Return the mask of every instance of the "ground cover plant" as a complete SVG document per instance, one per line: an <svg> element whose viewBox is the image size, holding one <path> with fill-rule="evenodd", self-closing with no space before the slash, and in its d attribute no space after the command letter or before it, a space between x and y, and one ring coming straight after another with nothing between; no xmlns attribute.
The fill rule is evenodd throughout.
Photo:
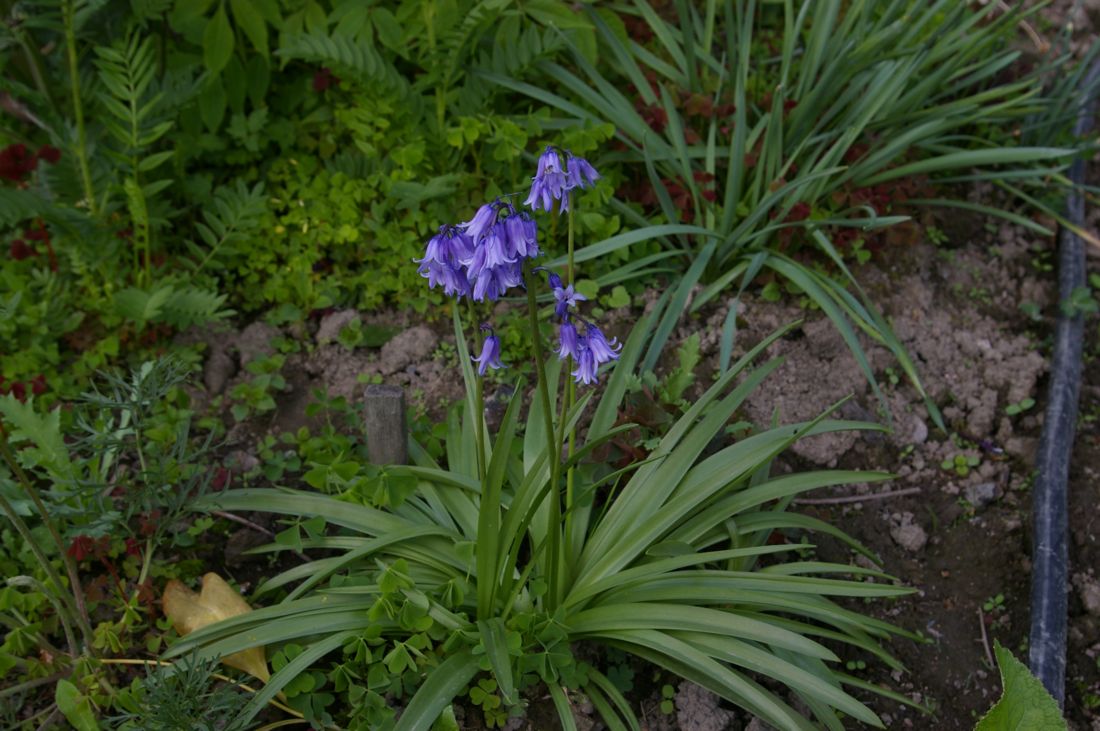
<svg viewBox="0 0 1100 731"><path fill-rule="evenodd" d="M1011 688L1033 691L997 640L1026 657L1017 640L1027 607L1012 579L977 555L974 583L939 554L997 520L987 503L1026 495L1027 456L1018 443L1043 410L1035 360L999 343L988 318L971 333L954 308L965 293L998 318L1005 297L1019 295L1038 352L1049 253L1004 242L1059 226L1064 165L1088 144L1062 135L1089 90L1066 52L1023 52L1013 35L1043 11L954 2L645 2L568 4L546 1L37 0L0 3L0 234L0 568L0 726L16 728L339 728L692 727L689 700L706 699L714 718L761 719L782 728L936 723L968 729L996 699L971 694L999 665L1007 694L995 714L1016 713ZM358 408L363 383L402 383L410 400L410 465L372 464ZM892 473L943 486L947 501L906 497L875 526L868 509L846 507ZM1083 620L1067 714L1092 719L1100 680ZM976 590L980 644L949 630L939 611ZM946 677L973 666L962 685L927 693L929 647L947 647ZM945 378L985 368L991 353L1011 364L976 391ZM920 233L936 243L932 280L912 285ZM1093 617L1094 582L1086 567L1073 574L1077 614ZM913 335L918 310L947 345L936 351ZM1019 260L1040 283L1000 286ZM1020 233L979 222L969 234L953 224L995 214ZM859 378L831 391L849 349ZM1094 295L1082 289L1065 308L1095 314ZM987 269L962 247L989 244ZM893 541L920 555L921 563L890 554ZM833 350L818 321L822 314L843 347Z"/></svg>

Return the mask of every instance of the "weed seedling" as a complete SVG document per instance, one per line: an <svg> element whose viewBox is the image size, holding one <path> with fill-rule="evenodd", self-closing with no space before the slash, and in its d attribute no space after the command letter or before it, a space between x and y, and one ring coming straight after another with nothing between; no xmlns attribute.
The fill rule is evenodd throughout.
<svg viewBox="0 0 1100 731"><path fill-rule="evenodd" d="M941 464L941 468L947 471L953 471L961 477L965 477L969 474L971 470L979 465L981 460L978 456L959 453L953 457L944 460Z"/></svg>
<svg viewBox="0 0 1100 731"><path fill-rule="evenodd" d="M989 613L1003 611L1005 607L1004 604L1005 598L1002 592L997 594L997 595L987 598L983 604L983 611Z"/></svg>
<svg viewBox="0 0 1100 731"><path fill-rule="evenodd" d="M950 242L946 232L934 226L928 226L925 230L925 234L929 242L935 246L940 247Z"/></svg>
<svg viewBox="0 0 1100 731"><path fill-rule="evenodd" d="M664 684L661 689L662 700L660 704L660 708L661 712L667 715L671 715L675 711L675 706L674 702L675 690L674 686L670 684Z"/></svg>

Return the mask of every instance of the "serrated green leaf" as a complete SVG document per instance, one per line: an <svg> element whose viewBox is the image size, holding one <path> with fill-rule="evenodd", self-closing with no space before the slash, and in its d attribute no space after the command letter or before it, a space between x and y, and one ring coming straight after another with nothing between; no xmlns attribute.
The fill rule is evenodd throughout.
<svg viewBox="0 0 1100 731"><path fill-rule="evenodd" d="M10 394L0 398L0 412L10 427L10 439L15 443L28 442L30 446L19 451L16 456L25 467L43 467L55 475L67 478L73 473L68 451L65 445L60 426L60 408L45 414L34 411L33 398L29 398L24 404Z"/></svg>
<svg viewBox="0 0 1100 731"><path fill-rule="evenodd" d="M1026 666L1015 658L1011 652L995 641L994 647L1003 685L1003 696L977 724L974 731L1064 731L1068 728L1057 703L1036 677L1032 675Z"/></svg>

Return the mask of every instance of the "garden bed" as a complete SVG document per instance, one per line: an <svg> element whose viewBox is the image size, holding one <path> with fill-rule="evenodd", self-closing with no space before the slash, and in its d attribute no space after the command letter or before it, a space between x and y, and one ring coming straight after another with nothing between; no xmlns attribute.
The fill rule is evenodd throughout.
<svg viewBox="0 0 1100 731"><path fill-rule="evenodd" d="M163 8L139 4L115 26L98 7L66 2L40 19L9 8L7 128L0 130L0 220L11 239L0 291L0 564L11 579L0 585L0 727L173 728L201 713L213 728L325 727L438 729L612 727L701 731L764 728L748 709L791 728L875 721L869 706L888 728L969 729L1001 693L995 642L1027 660L1034 458L1042 429L1054 322L1061 307L1085 313L1088 342L1070 490L1069 638L1065 712L1072 729L1100 729L1100 353L1096 295L1084 288L1059 305L1052 238L1071 149L1096 149L1067 131L1089 84L1051 48L1091 62L1099 14L1087 4L1059 0L1021 23L1002 5L893 3L722 4L376 3L358 13L326 0L300 12L257 0ZM408 399L411 468L379 466L361 426L367 384L400 385ZM216 661L250 646L261 687L250 702ZM224 604L186 620L187 588L221 574ZM728 367L782 327L790 327L742 372ZM575 395L594 397L574 429L563 426ZM789 444L793 422L818 434ZM579 385L556 384L559 359ZM481 347L476 378L466 350ZM1011 208L1004 220L974 212Z"/></svg>
<svg viewBox="0 0 1100 731"><path fill-rule="evenodd" d="M909 669L887 675L869 658L851 657L854 673L898 690L933 711L931 718L903 705L870 699L890 728L968 729L1000 695L1000 679L990 660L994 639L1025 658L1029 623L1030 487L1042 417L1055 288L1051 242L1026 231L972 217L927 222L940 245L921 235L861 268L856 275L892 321L956 438L948 438L933 424L914 389L899 377L890 354L865 342L891 413L893 432L887 435L844 433L805 439L776 470L822 467L893 471L898 477L889 483L846 487L809 496L799 510L841 527L881 557L885 569L917 592L888 603L874 602L860 609L924 635L926 644L894 639L889 648ZM313 388L354 399L361 390L354 377L363 372L406 387L413 408L430 420L446 414L443 405L462 396L451 365L439 359L454 339L444 323L419 323L402 314L371 315L348 312L320 320L313 339L334 340L332 328L358 317L366 326L399 325L402 329L383 347L348 349L338 344L321 345L310 355L290 359L284 372L292 387L260 430L292 431L311 422L304 409ZM751 296L743 298L735 356L781 325L805 317L805 323L769 350L786 361L749 399L744 417L766 424L775 412L784 423L814 417L837 400L852 396L838 411L843 418L877 420L881 407L839 335L823 316L791 299L773 303ZM1100 497L1100 416L1095 409L1100 386L1100 358L1093 339L1089 347L1071 482L1071 605L1066 714L1081 729L1100 719L1097 629L1100 621L1100 522L1091 508ZM676 346L698 332L703 360L696 369L700 392L715 369L719 329L730 303L723 303L681 319L672 342ZM679 724L658 710L660 690L649 705L651 728L736 728L749 719L686 692L677 697L686 718L707 707L730 726ZM233 458L248 466L258 459L252 432L240 432ZM849 551L824 538L815 554L823 560L849 562ZM644 311L644 302L610 314L624 331ZM229 542L259 543L265 539L242 527ZM249 343L260 326L252 326L239 342ZM210 357L206 374L217 367Z"/></svg>

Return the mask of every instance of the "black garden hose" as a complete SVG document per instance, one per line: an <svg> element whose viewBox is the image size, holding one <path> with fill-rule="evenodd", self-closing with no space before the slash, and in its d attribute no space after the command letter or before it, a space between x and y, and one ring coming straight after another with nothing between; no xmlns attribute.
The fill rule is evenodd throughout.
<svg viewBox="0 0 1100 731"><path fill-rule="evenodd" d="M1033 547L1029 652L1029 668L1061 706L1064 701L1068 603L1067 490L1069 466L1075 434L1082 367L1084 320L1082 313L1060 308L1056 328L1049 395L1037 457L1037 474L1033 493L1034 543ZM1059 232L1059 303L1069 303L1073 291L1086 285L1084 240L1064 225ZM1085 160L1080 156L1070 167L1069 177L1074 185L1066 199L1067 219L1081 230L1085 224L1085 203L1082 188L1085 176ZM1095 100L1090 98L1082 106L1075 124L1075 135L1080 139L1092 131ZM1091 91L1100 73L1099 61L1092 63L1082 88Z"/></svg>

